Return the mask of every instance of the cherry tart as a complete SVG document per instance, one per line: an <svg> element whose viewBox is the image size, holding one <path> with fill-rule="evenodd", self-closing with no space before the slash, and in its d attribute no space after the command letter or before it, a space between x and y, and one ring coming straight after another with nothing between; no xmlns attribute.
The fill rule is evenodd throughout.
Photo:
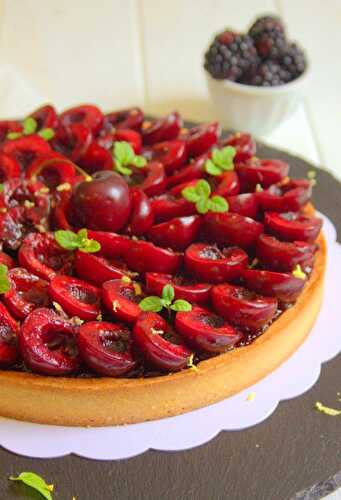
<svg viewBox="0 0 341 500"><path fill-rule="evenodd" d="M313 325L321 303L326 254L321 221L310 202L313 181L290 178L289 164L276 158L267 159L257 156L257 144L249 134L237 133L223 138L217 122L184 128L180 114L175 111L157 119L148 119L139 107L121 109L106 113L93 104L83 104L59 113L50 104L40 108L21 120L0 122L0 295L0 416L45 423L67 425L107 425L132 423L175 415L216 402L256 382L288 358L304 340Z"/></svg>

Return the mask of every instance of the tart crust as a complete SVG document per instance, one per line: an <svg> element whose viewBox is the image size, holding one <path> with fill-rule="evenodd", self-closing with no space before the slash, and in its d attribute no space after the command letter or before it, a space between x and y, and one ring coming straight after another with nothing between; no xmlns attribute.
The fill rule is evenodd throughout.
<svg viewBox="0 0 341 500"><path fill-rule="evenodd" d="M324 277L326 265L326 244L322 233L318 240L319 246L312 273L309 280L294 306L285 311L262 335L249 345L201 362L197 365L199 370L186 370L173 374L144 379L113 379L109 378L89 379L55 378L19 372L0 371L0 416L39 423L72 426L103 426L136 423L178 415L214 403L239 392L255 383L275 369L295 352L308 335L316 319L322 302Z"/></svg>

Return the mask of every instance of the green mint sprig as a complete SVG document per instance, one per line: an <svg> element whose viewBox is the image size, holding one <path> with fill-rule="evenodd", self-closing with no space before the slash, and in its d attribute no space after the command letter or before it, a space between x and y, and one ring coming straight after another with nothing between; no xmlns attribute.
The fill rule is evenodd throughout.
<svg viewBox="0 0 341 500"><path fill-rule="evenodd" d="M200 179L194 186L190 186L183 189L181 193L184 198L188 201L195 204L198 213L203 214L207 213L208 211L217 212L224 212L228 211L229 206L227 201L223 197L216 195L211 197L211 188L208 182L204 179Z"/></svg>
<svg viewBox="0 0 341 500"><path fill-rule="evenodd" d="M23 483L28 486L37 491L47 500L52 500L52 493L55 486L47 484L43 478L37 474L33 472L22 472L18 477L10 476L8 480L14 481L18 481Z"/></svg>
<svg viewBox="0 0 341 500"><path fill-rule="evenodd" d="M27 117L23 122L23 128L22 132L9 132L7 135L7 139L12 140L17 139L23 136L31 135L36 133L38 127L38 123L35 119L31 117ZM38 135L47 141L51 140L55 135L55 131L51 128L42 128L38 133Z"/></svg>
<svg viewBox="0 0 341 500"><path fill-rule="evenodd" d="M2 294L7 293L10 289L11 287L10 282L8 276L8 268L6 265L2 264L0 264L0 294Z"/></svg>
<svg viewBox="0 0 341 500"><path fill-rule="evenodd" d="M118 141L114 143L112 155L113 155L114 167L117 172L121 174L130 176L133 173L129 166L134 166L138 168L143 168L147 163L146 159L142 156L136 155L132 147L128 142L124 141Z"/></svg>
<svg viewBox="0 0 341 500"><path fill-rule="evenodd" d="M205 171L209 174L215 176L221 175L225 171L230 171L234 169L234 158L236 154L236 149L231 146L227 146L221 149L215 149L213 150L211 159L208 159L205 164Z"/></svg>
<svg viewBox="0 0 341 500"><path fill-rule="evenodd" d="M99 251L101 247L100 243L93 239L88 239L88 232L86 228L80 229L77 233L67 230L58 230L54 232L55 239L59 245L63 248L67 250L73 251L78 249L83 252L88 253L94 253Z"/></svg>
<svg viewBox="0 0 341 500"><path fill-rule="evenodd" d="M174 289L172 285L166 284L163 288L162 293L162 297L156 296L149 296L145 298L139 303L139 307L144 311L148 311L159 312L164 308L178 312L179 311L187 312L192 310L192 305L188 301L180 299L174 301L175 295Z"/></svg>

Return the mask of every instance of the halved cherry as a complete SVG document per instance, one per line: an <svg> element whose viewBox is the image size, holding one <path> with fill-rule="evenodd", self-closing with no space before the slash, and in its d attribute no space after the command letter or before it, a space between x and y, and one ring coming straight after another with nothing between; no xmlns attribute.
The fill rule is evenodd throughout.
<svg viewBox="0 0 341 500"><path fill-rule="evenodd" d="M264 228L263 224L248 217L245 217L236 213L224 212L226 213L217 213L209 212L204 217L204 230L209 240L222 245L234 245L245 249L254 247L260 235L264 232Z"/></svg>
<svg viewBox="0 0 341 500"><path fill-rule="evenodd" d="M38 307L45 307L49 305L50 301L48 293L48 282L31 273L23 268L15 267L8 272L8 277L10 284L10 290L3 295L3 299L7 307L16 318L23 319L35 309Z"/></svg>
<svg viewBox="0 0 341 500"><path fill-rule="evenodd" d="M129 244L126 254L124 255L124 259L129 267L135 271L140 272L163 272L171 274L175 274L178 270L182 261L182 255L171 250L170 250L156 246L153 243L141 240L136 240L132 239Z"/></svg>
<svg viewBox="0 0 341 500"><path fill-rule="evenodd" d="M0 182L3 183L3 182L11 179L16 177L20 177L21 173L21 170L20 165L17 160L16 160L10 156L0 152Z"/></svg>
<svg viewBox="0 0 341 500"><path fill-rule="evenodd" d="M245 327L254 330L258 330L270 322L274 317L276 313L278 304L277 299L273 297L265 297L257 294L245 288L238 286L234 286L227 284L221 284L213 287L211 291L211 295L213 306L216 312L231 323L241 327Z"/></svg>
<svg viewBox="0 0 341 500"><path fill-rule="evenodd" d="M38 135L30 135L28 136L23 136L17 139L13 140L9 140L4 144L2 148L2 152L11 157L18 162L23 170L29 167L34 160L39 156L43 155L50 152L51 150L50 144Z"/></svg>
<svg viewBox="0 0 341 500"><path fill-rule="evenodd" d="M52 105L44 105L29 115L36 121L38 126L38 130L45 128L50 128L54 129L58 128L59 124L59 119L57 113L55 109Z"/></svg>
<svg viewBox="0 0 341 500"><path fill-rule="evenodd" d="M189 156L194 157L198 156L207 152L212 146L216 144L220 135L220 128L218 122L214 122L209 124L204 124L199 126L184 130L179 134L179 139L185 141L187 149Z"/></svg>
<svg viewBox="0 0 341 500"><path fill-rule="evenodd" d="M237 174L234 170L232 171L228 171L216 177L210 177L210 183L212 188L213 194L225 197L230 196L237 195L240 191L240 186L239 179Z"/></svg>
<svg viewBox="0 0 341 500"><path fill-rule="evenodd" d="M286 303L291 303L295 301L301 292L305 284L306 280L297 278L290 273L281 273L264 270L252 269L247 269L242 271L241 276L242 281L248 289L252 290L261 295L275 297L280 301Z"/></svg>
<svg viewBox="0 0 341 500"><path fill-rule="evenodd" d="M40 156L34 160L26 171L25 176L27 179L38 180L42 182L51 189L55 189L58 185L67 183L73 185L76 175L75 165L67 158L51 150L50 152Z"/></svg>
<svg viewBox="0 0 341 500"><path fill-rule="evenodd" d="M113 136L113 142L120 141L124 141L129 143L132 147L135 153L136 154L140 154L142 147L142 139L140 133L134 130L121 128L115 132Z"/></svg>
<svg viewBox="0 0 341 500"><path fill-rule="evenodd" d="M87 173L92 174L95 172L103 170L111 170L113 167L113 161L112 156L109 151L108 151L95 142L91 142L91 143L84 153L79 157L78 162L79 164Z"/></svg>
<svg viewBox="0 0 341 500"><path fill-rule="evenodd" d="M78 329L72 322L60 316L50 309L40 308L33 311L25 320L22 326L19 336L19 347L26 366L36 373L46 375L61 376L70 374L76 372L80 367L80 360L77 349L76 342L76 336Z"/></svg>
<svg viewBox="0 0 341 500"><path fill-rule="evenodd" d="M313 264L314 256L317 246L314 244L301 241L287 242L283 242L275 238L275 237L262 234L257 242L256 253L260 261L268 268L275 271L287 272L295 269L297 265L300 265L304 271L310 271Z"/></svg>
<svg viewBox="0 0 341 500"><path fill-rule="evenodd" d="M49 285L49 293L52 300L58 303L67 314L71 316L77 316L84 320L95 320L100 312L100 308L101 290L96 287L76 278L59 274L52 279Z"/></svg>
<svg viewBox="0 0 341 500"><path fill-rule="evenodd" d="M113 316L119 320L129 324L133 324L141 313L141 310L138 304L142 300L142 296L138 287L132 283L125 283L121 279L104 282L102 289L103 289L103 301L107 309Z"/></svg>
<svg viewBox="0 0 341 500"><path fill-rule="evenodd" d="M171 274L147 272L145 277L146 279L146 287L149 294L162 296L162 291L165 285L169 284L174 288L175 296L178 299L186 300L191 303L195 303L203 305L209 301L210 295L211 284L205 283L198 283L181 275L172 276Z"/></svg>
<svg viewBox="0 0 341 500"><path fill-rule="evenodd" d="M144 119L144 113L140 108L136 107L125 109L109 113L105 115L105 124L108 124L117 129L129 129L138 130L140 129Z"/></svg>
<svg viewBox="0 0 341 500"><path fill-rule="evenodd" d="M92 134L97 134L101 128L104 120L104 116L98 107L91 105L81 105L76 107L71 108L63 112L60 116L60 120L62 124L66 127L75 124L81 124L91 130Z"/></svg>
<svg viewBox="0 0 341 500"><path fill-rule="evenodd" d="M196 209L194 204L190 202L183 198L178 198L167 193L166 194L156 197L151 200L152 207L154 214L156 222L163 222L171 219L177 217L192 215L196 213Z"/></svg>
<svg viewBox="0 0 341 500"><path fill-rule="evenodd" d="M130 243L130 239L126 236L110 232L88 230L88 238L93 239L99 242L101 246L98 255L104 256L110 258L116 258L123 257L126 253L128 249Z"/></svg>
<svg viewBox="0 0 341 500"><path fill-rule="evenodd" d="M78 277L93 284L100 285L108 280L121 278L125 275L129 275L129 272L123 262L112 260L96 254L82 252L78 250L75 255L75 259L74 263L76 272Z"/></svg>
<svg viewBox="0 0 341 500"><path fill-rule="evenodd" d="M218 316L213 312L207 309L196 306L189 312L177 312L175 320L175 326L176 330L183 338L187 342L199 351L204 352L220 353L231 349L236 343L242 339L243 335L222 318Z"/></svg>
<svg viewBox="0 0 341 500"><path fill-rule="evenodd" d="M148 232L149 239L155 244L166 248L170 248L174 250L181 251L185 250L191 243L197 239L201 226L202 219L198 214L185 217L178 217L162 223L154 225Z"/></svg>
<svg viewBox="0 0 341 500"><path fill-rule="evenodd" d="M322 219L312 216L308 216L297 213L286 213L266 212L264 218L265 226L268 232L279 239L286 241L295 241L299 240L304 241L311 242L315 241L322 227Z"/></svg>
<svg viewBox="0 0 341 500"><path fill-rule="evenodd" d="M243 162L248 160L254 156L256 152L256 144L251 135L250 134L237 132L224 140L220 143L222 147L229 146L233 146L236 150L236 154L233 160L237 163Z"/></svg>
<svg viewBox="0 0 341 500"><path fill-rule="evenodd" d="M25 229L24 225L25 221L24 213L25 209L17 206L9 209L3 208L1 213L0 211L0 241L4 248L10 250L18 250L25 236Z"/></svg>
<svg viewBox="0 0 341 500"><path fill-rule="evenodd" d="M162 163L156 162L152 162L147 164L142 168L132 167L133 173L131 177L127 179L130 184L135 186L142 190L149 196L156 196L164 193L167 185L167 179L164 168Z"/></svg>
<svg viewBox="0 0 341 500"><path fill-rule="evenodd" d="M16 266L16 262L11 256L6 253L2 251L0 251L0 264L7 265L5 266L9 269L11 269Z"/></svg>
<svg viewBox="0 0 341 500"><path fill-rule="evenodd" d="M178 135L182 126L182 120L178 112L173 112L160 119L152 121L147 121L142 124L141 132L144 145L149 145L154 144L160 142L167 141L175 139Z"/></svg>
<svg viewBox="0 0 341 500"><path fill-rule="evenodd" d="M297 180L292 180L285 184L272 186L268 189L258 193L257 194L260 206L264 210L280 212L298 212L309 200L312 193L312 188L311 181L304 179Z"/></svg>
<svg viewBox="0 0 341 500"><path fill-rule="evenodd" d="M76 163L83 157L93 140L93 135L90 129L81 123L74 123L67 127L61 126L57 129L55 136L51 142L54 150L62 154Z"/></svg>
<svg viewBox="0 0 341 500"><path fill-rule="evenodd" d="M67 191L55 192L55 205L53 210L52 217L53 226L58 229L73 230L73 227L69 220L69 215L71 211L71 190L65 190Z"/></svg>
<svg viewBox="0 0 341 500"><path fill-rule="evenodd" d="M219 283L233 280L239 277L241 270L245 269L248 263L248 256L244 250L234 247L225 248L221 251L217 246L204 243L196 243L189 246L185 253L185 264L188 275L193 275L199 280L210 283Z"/></svg>
<svg viewBox="0 0 341 500"><path fill-rule="evenodd" d="M243 193L245 194L240 194L233 196L227 196L227 200L229 204L229 211L232 213L237 213L240 215L254 219L256 219L258 214L259 208L257 193Z"/></svg>
<svg viewBox="0 0 341 500"><path fill-rule="evenodd" d="M179 140L174 140L157 143L152 146L143 149L143 155L148 161L157 161L162 163L164 167L167 174L169 175L171 174L185 163L187 159L187 153L186 142Z"/></svg>
<svg viewBox="0 0 341 500"><path fill-rule="evenodd" d="M0 143L2 144L7 139L7 135L12 132L22 132L23 128L21 123L17 121L11 120L0 120Z"/></svg>
<svg viewBox="0 0 341 500"><path fill-rule="evenodd" d="M132 370L136 364L131 351L131 333L126 327L108 322L99 321L93 321L81 325L77 339L80 355L86 364L98 374L106 376L117 377L125 374Z"/></svg>
<svg viewBox="0 0 341 500"><path fill-rule="evenodd" d="M53 233L47 233L41 234L37 233L30 233L25 239L19 250L18 257L20 265L43 279L50 280L55 277L57 273L66 273L70 271L72 257L72 253L61 248L56 242Z"/></svg>
<svg viewBox="0 0 341 500"><path fill-rule="evenodd" d="M147 195L141 189L135 188L131 188L131 197L133 206L130 217L129 223L125 231L130 234L138 236L147 233L153 225L154 221L154 213L151 201Z"/></svg>
<svg viewBox="0 0 341 500"><path fill-rule="evenodd" d="M206 160L210 157L209 153L200 156L196 158L191 162L187 165L174 172L168 179L167 183L168 187L172 187L177 185L203 177L205 173L205 166Z"/></svg>
<svg viewBox="0 0 341 500"><path fill-rule="evenodd" d="M5 306L0 302L0 368L6 368L16 363L19 358L19 354L17 345L17 341L19 332L19 325L11 315Z"/></svg>
<svg viewBox="0 0 341 500"><path fill-rule="evenodd" d="M260 159L255 157L245 162L237 164L236 168L242 187L243 191L253 191L258 183L263 187L266 188L273 184L279 183L288 175L289 169L289 165L281 160L269 159Z"/></svg>
<svg viewBox="0 0 341 500"><path fill-rule="evenodd" d="M146 359L152 366L162 370L171 371L179 371L187 366L192 355L191 351L183 345L174 343L167 339L169 331L169 326L165 320L158 314L151 312L147 312L140 315L135 324L133 331L133 338L135 343Z"/></svg>

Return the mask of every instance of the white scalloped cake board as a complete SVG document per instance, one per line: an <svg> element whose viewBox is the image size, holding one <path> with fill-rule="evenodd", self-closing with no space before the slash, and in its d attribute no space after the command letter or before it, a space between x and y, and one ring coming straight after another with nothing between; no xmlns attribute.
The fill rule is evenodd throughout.
<svg viewBox="0 0 341 500"><path fill-rule="evenodd" d="M0 418L0 445L9 450L18 454L38 458L48 458L57 457L73 453L88 458L108 460L129 458L150 449L169 451L189 449L207 442L223 430L240 430L254 425L264 420L273 413L280 401L297 397L312 387L318 379L322 363L329 360L341 352L341 337L337 329L330 328L338 319L339 298L341 294L341 279L336 279L336 273L341 275L341 246L336 241L336 230L328 218L324 217L324 232L328 245L328 260L324 303L317 321L307 340L291 358L274 372L253 386L232 397L208 407L175 417L133 425L90 429L39 425ZM247 396L252 392L256 393L253 401L248 401ZM325 330L328 329L328 342L324 342Z"/></svg>

